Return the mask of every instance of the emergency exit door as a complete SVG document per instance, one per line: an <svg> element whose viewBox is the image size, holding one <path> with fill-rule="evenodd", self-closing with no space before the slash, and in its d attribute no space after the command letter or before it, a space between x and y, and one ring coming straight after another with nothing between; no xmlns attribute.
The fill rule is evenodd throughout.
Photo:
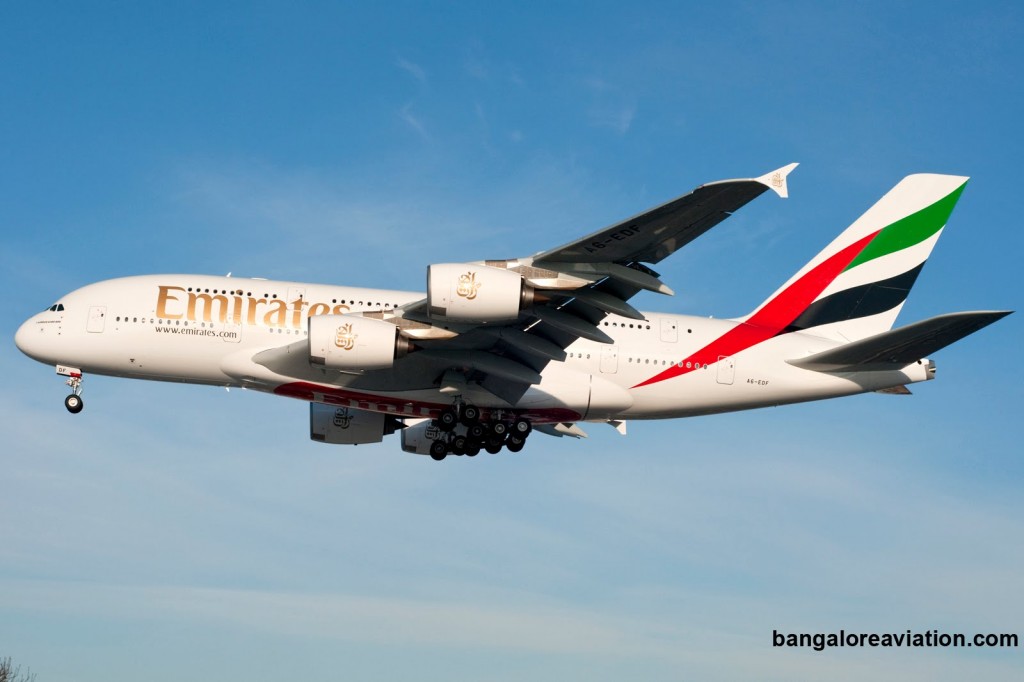
<svg viewBox="0 0 1024 682"><path fill-rule="evenodd" d="M94 333L100 333L104 332L106 308L105 306L90 306L87 322L87 332Z"/></svg>

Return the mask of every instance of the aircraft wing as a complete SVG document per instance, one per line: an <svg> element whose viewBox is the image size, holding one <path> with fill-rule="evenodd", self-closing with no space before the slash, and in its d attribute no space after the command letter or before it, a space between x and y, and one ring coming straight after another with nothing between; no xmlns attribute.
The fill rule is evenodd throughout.
<svg viewBox="0 0 1024 682"><path fill-rule="evenodd" d="M472 263L431 265L428 274L428 297L390 312L365 312L352 315L389 321L415 350L395 360L392 367L349 374L346 387L378 392L437 389L443 394L468 396L481 390L512 405L541 380L541 371L551 360L566 360L566 349L581 337L605 345L613 340L602 328L602 322L609 313L644 322L643 315L626 302L642 289L668 294L673 293L645 263L657 263L696 238L768 189L787 197L786 176L798 165L794 163L757 178L729 180L706 184L677 199L565 245L524 258ZM309 368L307 351L303 360L284 347L260 354L255 361L284 375L301 378L321 371ZM495 295L508 312L493 320L472 311L488 308L487 298ZM455 309L470 310L471 314L459 316Z"/></svg>
<svg viewBox="0 0 1024 682"><path fill-rule="evenodd" d="M533 257L534 264L589 263L615 263L626 264L632 262L658 263L728 217L734 212L770 188L785 198L788 194L786 177L799 164L793 163L758 178L720 181L702 185L691 192L652 209L559 247L539 253Z"/></svg>

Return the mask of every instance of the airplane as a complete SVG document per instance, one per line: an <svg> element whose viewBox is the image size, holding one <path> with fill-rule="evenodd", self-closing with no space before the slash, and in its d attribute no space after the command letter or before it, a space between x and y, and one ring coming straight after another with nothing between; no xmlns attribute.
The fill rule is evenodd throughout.
<svg viewBox="0 0 1024 682"><path fill-rule="evenodd" d="M751 313L733 320L639 311L627 301L641 290L673 294L652 268L768 190L786 199L793 163L759 177L711 182L657 207L559 247L522 258L428 265L425 293L202 275L141 275L108 280L78 288L20 326L15 345L32 359L54 366L72 390L64 404L71 414L83 410L82 390L85 374L245 388L308 401L311 439L328 444L377 443L399 430L402 450L442 460L447 456L520 451L533 431L557 437L586 437L580 423L609 423L625 435L627 421L690 417L872 392L908 394L908 384L935 379L936 365L927 356L1013 312L973 311L946 314L894 329L893 324L969 178L919 173L903 179Z"/></svg>

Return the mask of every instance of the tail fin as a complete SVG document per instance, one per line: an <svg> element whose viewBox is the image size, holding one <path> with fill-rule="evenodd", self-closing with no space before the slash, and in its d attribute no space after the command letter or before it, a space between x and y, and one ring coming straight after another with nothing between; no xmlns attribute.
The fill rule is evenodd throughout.
<svg viewBox="0 0 1024 682"><path fill-rule="evenodd" d="M747 323L778 329L782 332L813 329L814 333L849 341L863 339L891 328L912 286L942 231L968 179L960 176L929 174L907 176L746 318Z"/></svg>

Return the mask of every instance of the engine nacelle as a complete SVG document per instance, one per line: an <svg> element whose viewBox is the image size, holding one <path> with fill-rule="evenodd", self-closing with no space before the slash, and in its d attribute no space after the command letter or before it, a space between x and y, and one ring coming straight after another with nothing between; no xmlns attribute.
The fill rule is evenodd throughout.
<svg viewBox="0 0 1024 682"><path fill-rule="evenodd" d="M518 273L504 269L481 265L465 264L435 264L427 267L428 314L432 319L451 322L480 323L515 321L521 310L533 301L533 288L527 285Z"/></svg>
<svg viewBox="0 0 1024 682"><path fill-rule="evenodd" d="M423 455L429 454L431 443L440 435L439 428L428 419L409 421L406 428L401 432L401 446L403 451Z"/></svg>
<svg viewBox="0 0 1024 682"><path fill-rule="evenodd" d="M384 436L391 434L404 425L400 420L390 415L351 408L334 406L317 403L310 403L310 438L315 441L330 444L365 444L382 442Z"/></svg>
<svg viewBox="0 0 1024 682"><path fill-rule="evenodd" d="M317 315L308 317L308 335L310 362L337 370L354 372L391 368L395 359L405 355L410 349L410 342L400 335L396 326L386 321L354 315Z"/></svg>

